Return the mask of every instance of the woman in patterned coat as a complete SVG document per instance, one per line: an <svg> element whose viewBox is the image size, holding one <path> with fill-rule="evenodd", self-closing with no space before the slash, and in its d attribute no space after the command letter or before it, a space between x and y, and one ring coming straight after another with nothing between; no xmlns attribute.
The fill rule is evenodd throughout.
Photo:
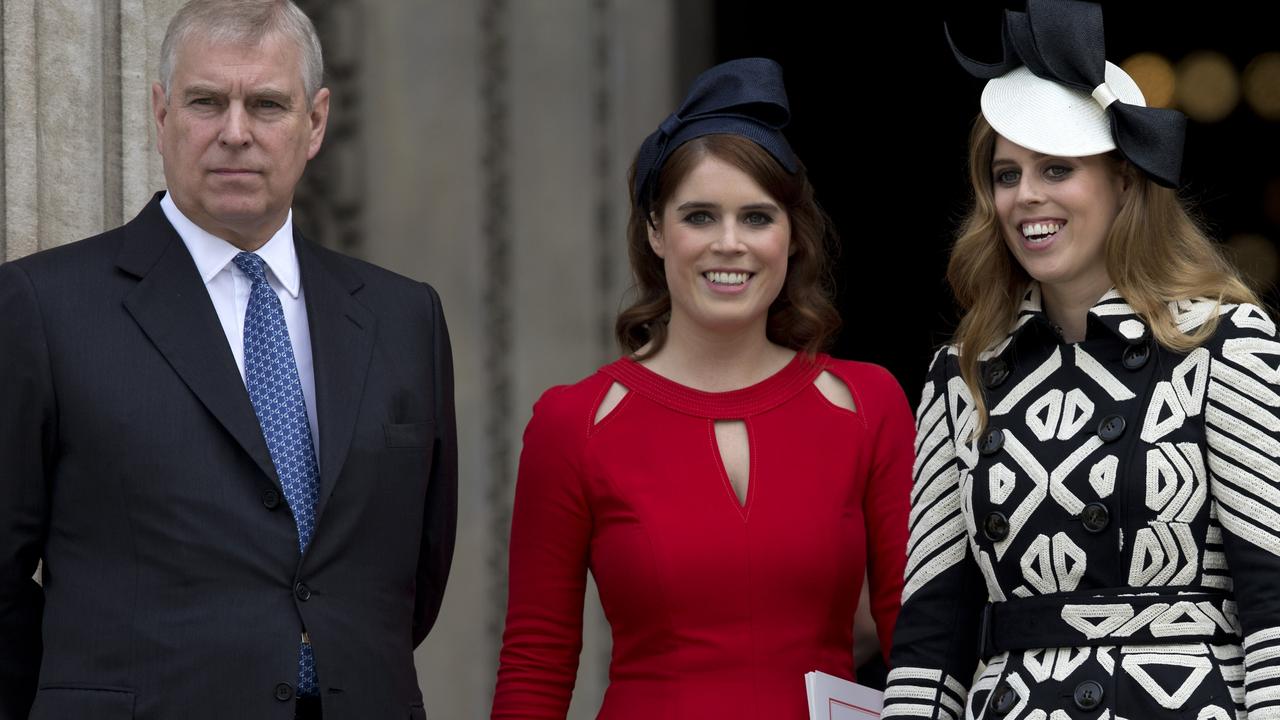
<svg viewBox="0 0 1280 720"><path fill-rule="evenodd" d="M974 202L953 249L947 277L965 313L952 343L935 356L917 415L917 455L902 611L897 626L883 717L1067 720L1280 718L1280 346L1272 320L1189 217L1173 189L1179 178L1184 119L1173 111L1147 108L1133 80L1103 59L1101 10L1095 5L1067 0L1028 0L1027 12L1006 14L1006 61L988 66L955 54L970 73L989 79L969 147Z"/></svg>

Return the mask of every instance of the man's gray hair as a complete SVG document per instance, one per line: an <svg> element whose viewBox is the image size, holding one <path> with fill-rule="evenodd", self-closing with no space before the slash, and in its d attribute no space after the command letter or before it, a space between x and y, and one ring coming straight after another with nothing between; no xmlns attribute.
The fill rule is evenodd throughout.
<svg viewBox="0 0 1280 720"><path fill-rule="evenodd" d="M308 108L323 82L323 58L320 42L312 22L291 0L190 0L175 15L168 26L161 48L160 79L167 100L179 48L194 35L209 43L256 45L269 35L278 34L292 41L300 51L302 80Z"/></svg>

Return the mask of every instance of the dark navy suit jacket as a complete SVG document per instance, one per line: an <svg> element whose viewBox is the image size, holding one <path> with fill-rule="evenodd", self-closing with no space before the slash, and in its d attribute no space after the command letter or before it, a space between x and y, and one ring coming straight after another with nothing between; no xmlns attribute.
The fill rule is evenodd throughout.
<svg viewBox="0 0 1280 720"><path fill-rule="evenodd" d="M314 646L325 720L425 717L412 654L437 619L457 530L457 459L450 346L438 296L432 288L295 238L312 340L319 430L320 491L315 536L300 556L295 527L240 374L193 260L158 205L159 194L131 223L101 235L0 266L0 717L172 720L293 718L298 641L305 626ZM43 558L42 587L30 578Z"/></svg>

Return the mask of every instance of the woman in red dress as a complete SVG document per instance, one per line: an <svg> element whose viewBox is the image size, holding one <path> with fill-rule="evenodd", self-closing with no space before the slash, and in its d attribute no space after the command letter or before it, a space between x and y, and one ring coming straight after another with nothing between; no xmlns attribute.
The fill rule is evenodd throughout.
<svg viewBox="0 0 1280 720"><path fill-rule="evenodd" d="M834 239L801 165L781 133L789 114L779 66L765 59L743 59L712 68L697 79L684 103L641 147L632 171L629 249L639 298L618 317L617 334L627 355L576 384L552 388L538 401L524 437L512 523L509 608L492 718L565 718L580 653L586 574L593 573L614 638L609 684L599 719L753 718L760 720L800 720L808 715L803 674L814 669L852 679L854 617L865 572L882 652L887 653L898 608L904 567L914 430L910 411L897 381L879 366L833 359L820 352L839 324L830 296L828 245Z"/></svg>

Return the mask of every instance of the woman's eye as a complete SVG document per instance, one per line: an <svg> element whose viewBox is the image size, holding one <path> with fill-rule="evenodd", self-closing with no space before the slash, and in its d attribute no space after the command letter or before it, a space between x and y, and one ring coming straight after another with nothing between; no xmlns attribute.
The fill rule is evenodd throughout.
<svg viewBox="0 0 1280 720"><path fill-rule="evenodd" d="M773 222L773 218L768 214L761 212L753 212L748 214L743 218L743 222L748 225L767 225Z"/></svg>
<svg viewBox="0 0 1280 720"><path fill-rule="evenodd" d="M685 222L695 225L702 225L710 223L713 221L712 215L704 211L695 211L685 216Z"/></svg>
<svg viewBox="0 0 1280 720"><path fill-rule="evenodd" d="M1071 168L1066 166L1058 165L1054 165L1046 168L1045 173L1046 177L1053 179L1060 179L1064 178L1071 173Z"/></svg>
<svg viewBox="0 0 1280 720"><path fill-rule="evenodd" d="M1003 170L997 172L995 175L995 182L1000 185L1007 186L1015 185L1020 180L1020 173L1015 170Z"/></svg>

